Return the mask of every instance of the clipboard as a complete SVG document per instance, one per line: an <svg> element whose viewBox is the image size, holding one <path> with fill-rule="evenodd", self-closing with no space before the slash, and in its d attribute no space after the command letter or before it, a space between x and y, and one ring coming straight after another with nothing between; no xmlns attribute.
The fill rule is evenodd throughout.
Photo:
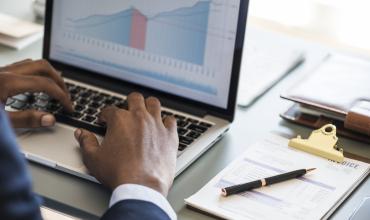
<svg viewBox="0 0 370 220"><path fill-rule="evenodd" d="M370 164L370 159L361 156L346 152L341 148L337 146L338 138L336 135L336 126L332 124L328 124L318 129L313 131L308 139L302 139L301 135L296 138L291 139L288 144L289 146L312 154L331 160L335 161L339 163L343 162L345 157L362 161Z"/></svg>

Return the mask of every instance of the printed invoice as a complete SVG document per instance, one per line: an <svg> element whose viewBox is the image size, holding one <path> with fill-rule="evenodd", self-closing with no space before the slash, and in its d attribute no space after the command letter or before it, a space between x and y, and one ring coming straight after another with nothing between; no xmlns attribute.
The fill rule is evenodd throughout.
<svg viewBox="0 0 370 220"><path fill-rule="evenodd" d="M238 159L233 162L215 177L196 194L185 200L187 204L196 208L217 216L228 219L326 219L369 173L370 165L362 162L350 159L345 159L344 163L338 163L319 157L288 147L288 140L279 136L271 135L270 137L248 148L246 152ZM220 188L228 186L242 183L299 169L312 168L317 168L317 170L300 178L262 188L241 194L228 197L227 198L220 196Z"/></svg>

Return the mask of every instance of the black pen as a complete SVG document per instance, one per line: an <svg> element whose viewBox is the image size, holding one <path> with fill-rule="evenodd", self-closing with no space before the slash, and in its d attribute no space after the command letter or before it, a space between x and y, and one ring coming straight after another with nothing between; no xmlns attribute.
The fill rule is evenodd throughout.
<svg viewBox="0 0 370 220"><path fill-rule="evenodd" d="M229 196L235 194L241 193L254 189L278 183L296 178L303 176L309 172L313 171L317 168L312 168L308 169L303 169L281 174L274 176L251 182L228 187L222 189L222 196Z"/></svg>

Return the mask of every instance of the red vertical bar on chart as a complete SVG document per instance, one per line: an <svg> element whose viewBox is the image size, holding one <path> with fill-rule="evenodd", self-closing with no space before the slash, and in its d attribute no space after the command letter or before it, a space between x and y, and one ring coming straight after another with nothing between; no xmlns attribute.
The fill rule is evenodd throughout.
<svg viewBox="0 0 370 220"><path fill-rule="evenodd" d="M145 50L146 35L147 25L147 17L142 14L141 12L136 9L133 9L132 16L131 36L130 41L130 45L133 49L134 48L142 50Z"/></svg>

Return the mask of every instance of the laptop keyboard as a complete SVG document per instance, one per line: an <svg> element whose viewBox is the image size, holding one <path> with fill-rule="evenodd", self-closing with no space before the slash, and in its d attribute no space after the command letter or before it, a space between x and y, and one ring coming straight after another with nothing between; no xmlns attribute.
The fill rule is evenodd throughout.
<svg viewBox="0 0 370 220"><path fill-rule="evenodd" d="M114 96L70 83L65 83L69 91L76 111L72 113L65 112L57 100L52 99L47 95L43 93L30 93L20 94L8 99L5 105L17 110L37 109L37 110L49 112L55 115L57 121L77 127L86 129L95 133L102 135L104 135L106 129L105 124L98 121L98 115L102 109L108 106L114 105L120 108L127 109L128 105L126 99L120 97ZM178 150L182 152L197 139L201 137L205 132L213 126L211 123L192 118L176 113L164 109L161 114L163 118L167 116L174 116L177 120L179 139L179 146Z"/></svg>

